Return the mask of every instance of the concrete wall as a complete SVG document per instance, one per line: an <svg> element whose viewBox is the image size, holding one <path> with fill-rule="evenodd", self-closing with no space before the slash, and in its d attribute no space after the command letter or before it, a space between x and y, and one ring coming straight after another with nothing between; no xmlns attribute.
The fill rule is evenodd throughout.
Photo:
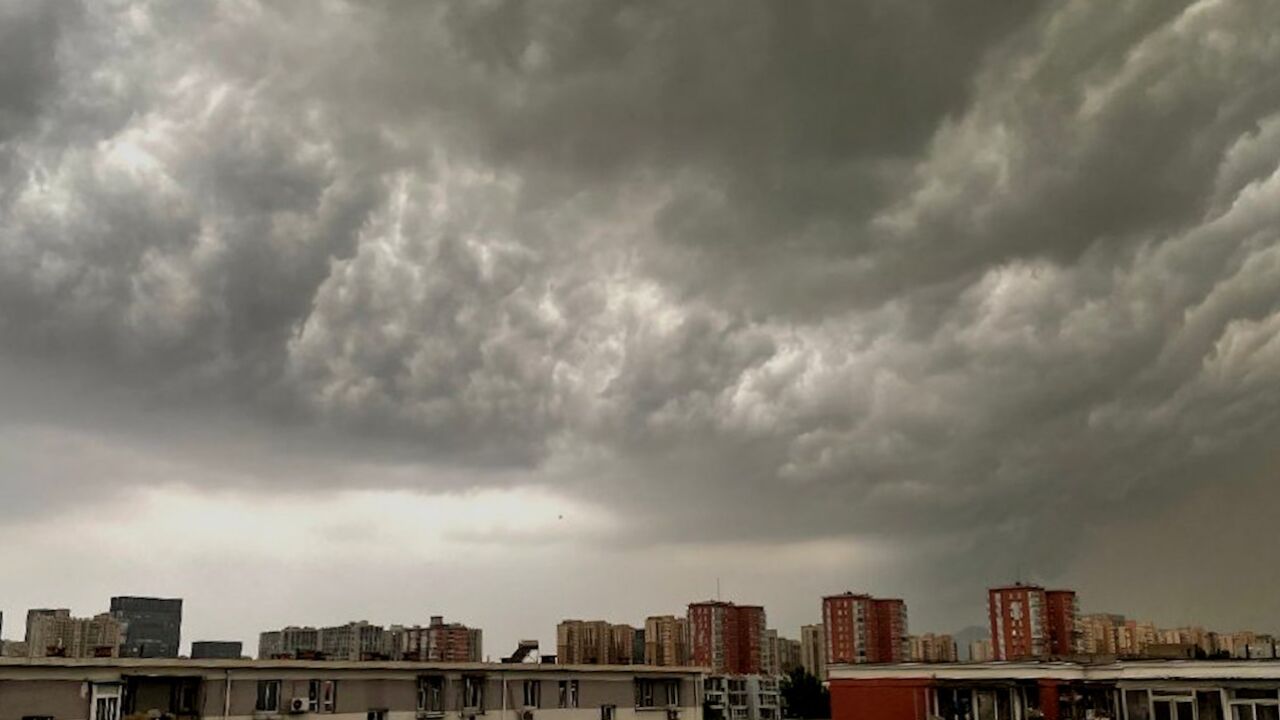
<svg viewBox="0 0 1280 720"><path fill-rule="evenodd" d="M492 665L461 668L279 663L182 664L178 663L115 667L109 664L25 665L0 663L0 720L20 720L28 716L51 716L57 720L87 720L89 713L89 690L92 682L118 683L129 676L201 677L198 697L200 717L234 720L366 720L369 710L387 710L387 720L416 720L418 677L444 677L444 720L466 720L460 703L464 676L483 676L485 681L484 720L521 720L524 680L540 683L540 707L534 711L536 720L601 720L600 706L615 705L615 720L666 720L665 710L635 709L635 678L672 679L680 681L681 720L701 720L700 693L701 676L695 671L583 671L566 668L522 669ZM292 717L287 711L290 698L306 698L313 678L337 682L336 712L317 719L318 713ZM259 680L280 681L280 712L267 715L255 712ZM558 708L560 680L578 681L578 708ZM503 713L504 676L507 712Z"/></svg>
<svg viewBox="0 0 1280 720"><path fill-rule="evenodd" d="M83 720L88 717L89 700L83 682L72 680L32 680L10 681L0 680L0 720L19 720L27 716L52 716L60 720Z"/></svg>

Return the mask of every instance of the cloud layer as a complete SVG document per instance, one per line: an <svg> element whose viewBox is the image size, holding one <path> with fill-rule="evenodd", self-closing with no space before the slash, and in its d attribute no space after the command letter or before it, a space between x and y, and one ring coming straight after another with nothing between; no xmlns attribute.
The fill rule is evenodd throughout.
<svg viewBox="0 0 1280 720"><path fill-rule="evenodd" d="M164 482L130 467L172 461L185 484L257 494L357 488L438 492L530 485L613 510L604 544L686 543L888 542L910 567L883 578L904 588L946 583L967 590L1026 568L1053 578L1090 577L1076 540L1145 527L1218 484L1257 503L1275 502L1280 399L1280 6L1267 2L936 3L868 0L854 3L453 3L405 6L379 3L9 3L0 9L0 367L12 383L0 427L13 452L0 478L0 523L63 510L82 492L110 493ZM45 464L23 439L53 427L154 459L95 468L89 451Z"/></svg>

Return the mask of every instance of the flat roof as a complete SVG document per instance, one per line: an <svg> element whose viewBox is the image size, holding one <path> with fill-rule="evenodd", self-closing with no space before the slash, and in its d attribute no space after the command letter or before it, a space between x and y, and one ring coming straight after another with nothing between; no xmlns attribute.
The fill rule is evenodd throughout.
<svg viewBox="0 0 1280 720"><path fill-rule="evenodd" d="M505 663L491 662L469 663L390 661L290 660L155 658L74 658L46 657L42 658L0 658L0 669L13 668L102 668L147 670L152 669L181 669L252 670L256 669L369 671L504 672L662 674L706 674L711 671L707 668L688 666L609 665L568 665L545 663Z"/></svg>
<svg viewBox="0 0 1280 720"><path fill-rule="evenodd" d="M1196 679L1213 680L1224 679L1272 679L1280 681L1280 659L1260 660L1146 660L1099 662L1095 663L1067 661L1021 661L974 663L841 664L828 666L829 680L926 679L947 681L1024 679L1097 680L1121 681L1126 680Z"/></svg>

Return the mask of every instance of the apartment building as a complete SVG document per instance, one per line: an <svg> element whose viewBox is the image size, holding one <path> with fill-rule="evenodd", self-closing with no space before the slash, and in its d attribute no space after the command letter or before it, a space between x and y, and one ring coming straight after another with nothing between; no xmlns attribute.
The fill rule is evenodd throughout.
<svg viewBox="0 0 1280 720"><path fill-rule="evenodd" d="M365 621L356 621L341 625L321 628L319 632L320 651L327 659L352 661L385 659L383 636L385 632L384 628Z"/></svg>
<svg viewBox="0 0 1280 720"><path fill-rule="evenodd" d="M990 662L994 660L994 650L991 641L979 639L971 642L969 645L969 662L979 663Z"/></svg>
<svg viewBox="0 0 1280 720"><path fill-rule="evenodd" d="M428 640L426 660L432 662L480 662L483 657L483 635L482 630L454 622L446 623L442 616L432 616L427 631Z"/></svg>
<svg viewBox="0 0 1280 720"><path fill-rule="evenodd" d="M463 664L390 662L145 659L55 659L0 659L0 720L126 720L132 718L166 718L170 720L279 720L289 715L327 716L337 720L473 720L480 717L493 720L702 720L702 682L696 669L467 663Z"/></svg>
<svg viewBox="0 0 1280 720"><path fill-rule="evenodd" d="M776 677L764 675L708 675L703 680L705 720L777 720L781 715L781 701L779 681Z"/></svg>
<svg viewBox="0 0 1280 720"><path fill-rule="evenodd" d="M912 662L939 663L958 662L958 652L956 644L951 635L927 633L918 636L910 636L909 641L910 650L908 660Z"/></svg>
<svg viewBox="0 0 1280 720"><path fill-rule="evenodd" d="M781 636L776 629L767 629L762 647L762 667L764 675L773 676L779 676L784 675L801 666L800 656L801 652L800 641L786 638Z"/></svg>
<svg viewBox="0 0 1280 720"><path fill-rule="evenodd" d="M130 596L117 596L110 599L110 615L125 626L125 638L120 655L127 657L146 657L177 658L180 649L183 602L182 598L165 598Z"/></svg>
<svg viewBox="0 0 1280 720"><path fill-rule="evenodd" d="M264 632L259 635L258 658L263 659L307 658L316 659L320 652L319 629L312 627L287 626L281 630Z"/></svg>
<svg viewBox="0 0 1280 720"><path fill-rule="evenodd" d="M693 665L709 668L716 674L757 675L762 674L767 651L763 647L767 628L765 610L762 606L742 605L720 601L707 601L689 604L688 619L691 638L690 653Z"/></svg>
<svg viewBox="0 0 1280 720"><path fill-rule="evenodd" d="M645 664L653 666L685 666L690 664L689 647L689 627L687 618L668 616L653 616L646 619L644 631L645 642L644 659Z"/></svg>
<svg viewBox="0 0 1280 720"><path fill-rule="evenodd" d="M873 598L869 594L845 593L823 597L823 622L827 663L885 663L906 661L909 651L907 610L903 600Z"/></svg>
<svg viewBox="0 0 1280 720"><path fill-rule="evenodd" d="M775 676L781 675L779 650L779 635L776 629L767 628L761 642L761 674Z"/></svg>
<svg viewBox="0 0 1280 720"><path fill-rule="evenodd" d="M616 664L632 664L636 662L635 652L636 648L637 629L627 624L615 624L610 627L611 647L610 655ZM643 639L639 643L643 648Z"/></svg>
<svg viewBox="0 0 1280 720"><path fill-rule="evenodd" d="M802 666L801 655L801 644L799 640L779 637L777 657L779 674L785 675Z"/></svg>
<svg viewBox="0 0 1280 720"><path fill-rule="evenodd" d="M1081 651L1085 633L1079 616L1076 594L1069 590L1046 590L1040 586L1017 583L1013 585L993 588L988 590L988 608L994 660L1015 660L1071 655Z"/></svg>
<svg viewBox="0 0 1280 720"><path fill-rule="evenodd" d="M457 623L446 623L442 616L432 616L430 625L408 627L397 625L385 628L362 621L322 628L291 626L279 630L260 633L258 659L293 659L366 661L377 660L395 660L463 663L480 661L482 657L482 631Z"/></svg>
<svg viewBox="0 0 1280 720"><path fill-rule="evenodd" d="M801 656L800 662L807 672L822 680L826 680L826 647L824 626L819 624L801 626L800 649Z"/></svg>
<svg viewBox="0 0 1280 720"><path fill-rule="evenodd" d="M1067 656L1080 652L1081 630L1079 620L1080 615L1077 595L1073 590L1058 590L1046 590L1044 595L1047 627L1047 645L1048 653L1053 656Z"/></svg>
<svg viewBox="0 0 1280 720"><path fill-rule="evenodd" d="M90 618L73 618L68 609L37 609L29 611L27 618L25 644L28 657L67 657L74 658L118 656L125 637L125 626L109 614L103 613Z"/></svg>
<svg viewBox="0 0 1280 720"><path fill-rule="evenodd" d="M557 625L557 662L566 665L619 665L613 624L606 621L598 620L587 621L568 618Z"/></svg>

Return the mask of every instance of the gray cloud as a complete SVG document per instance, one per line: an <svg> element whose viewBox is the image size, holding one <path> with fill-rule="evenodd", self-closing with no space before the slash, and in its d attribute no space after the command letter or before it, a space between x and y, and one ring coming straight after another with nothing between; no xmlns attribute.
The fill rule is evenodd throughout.
<svg viewBox="0 0 1280 720"><path fill-rule="evenodd" d="M24 37L0 72L0 281L0 355L16 366L44 365L85 385L53 405L37 392L1 415L23 445L22 425L73 426L167 458L193 483L270 492L371 485L432 489L536 483L627 510L627 531L679 542L800 542L835 537L896 544L917 566L896 581L917 588L927 572L962 588L1030 566L1054 577L1088 577L1069 537L1128 526L1139 507L1170 517L1213 481L1274 473L1280 408L1280 53L1277 8L1266 2L1074 2L1054 4L867 2L840 5L496 3L428 5L337 4L318 19L311 4L120 4L69 10L5 7L0 37ZM24 513L64 506L81 483L73 457L44 469L13 462L0 478L0 496L23 499ZM95 482L112 488L161 482L110 453L124 465ZM129 413L78 413L78 394ZM1268 483L1247 485L1260 504L1277 499Z"/></svg>

